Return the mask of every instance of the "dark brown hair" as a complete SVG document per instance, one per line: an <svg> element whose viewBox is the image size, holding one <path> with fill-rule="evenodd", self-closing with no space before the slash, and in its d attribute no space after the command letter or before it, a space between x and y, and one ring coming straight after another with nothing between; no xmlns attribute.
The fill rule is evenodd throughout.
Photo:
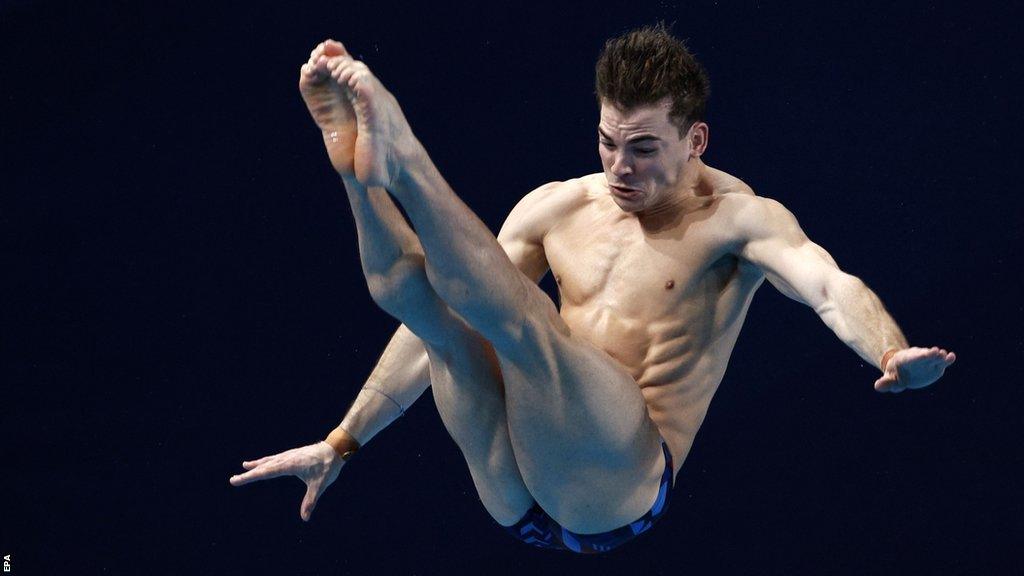
<svg viewBox="0 0 1024 576"><path fill-rule="evenodd" d="M668 116L678 125L681 138L695 121L704 121L705 107L710 87L706 72L680 39L673 37L662 21L655 25L636 29L606 42L596 65L596 93L599 104L607 102L625 110L656 103L666 97L671 97L672 103Z"/></svg>

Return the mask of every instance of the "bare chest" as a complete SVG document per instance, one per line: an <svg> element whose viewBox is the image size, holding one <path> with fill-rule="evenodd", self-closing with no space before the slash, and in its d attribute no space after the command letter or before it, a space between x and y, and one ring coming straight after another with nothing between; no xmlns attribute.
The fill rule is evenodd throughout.
<svg viewBox="0 0 1024 576"><path fill-rule="evenodd" d="M709 283L718 284L728 253L725 240L706 226L685 223L663 234L644 233L635 219L624 219L616 215L607 215L603 218L579 219L550 233L545 242L545 253L558 286L563 308L580 308L616 316L621 321L637 321L649 324L667 316L676 317L689 301L702 299Z"/></svg>

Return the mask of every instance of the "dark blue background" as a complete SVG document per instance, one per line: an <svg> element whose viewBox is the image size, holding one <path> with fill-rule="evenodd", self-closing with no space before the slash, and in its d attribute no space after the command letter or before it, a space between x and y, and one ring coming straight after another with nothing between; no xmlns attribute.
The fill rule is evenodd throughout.
<svg viewBox="0 0 1024 576"><path fill-rule="evenodd" d="M106 2L101 7L23 0L0 4L0 83L3 391L0 400L0 554L13 554L14 573L535 574L1024 573L1020 366L1024 360L1021 247L1019 4L706 3L670 2L547 6L216 2L197 8L177 3ZM658 18L672 22L711 74L710 145L705 160L791 208L810 237L877 292L914 344L954 349L960 360L935 387L895 396L872 392L877 373L834 337L812 312L765 286L756 297L726 377L678 479L670 512L650 534L605 557L579 557L531 549L502 534L480 505L459 452L442 427L429 394L363 451L325 495L309 525L299 521L302 484L290 478L234 489L226 482L245 460L321 439L340 419L397 323L373 306L360 275L351 215L296 89L298 67L323 37L340 38L388 84L439 167L471 207L495 230L520 196L546 182L598 171L591 70L604 39Z"/></svg>

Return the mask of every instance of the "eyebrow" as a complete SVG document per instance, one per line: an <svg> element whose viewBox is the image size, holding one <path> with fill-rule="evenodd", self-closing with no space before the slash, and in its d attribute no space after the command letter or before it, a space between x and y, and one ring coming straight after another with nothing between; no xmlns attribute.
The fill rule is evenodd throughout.
<svg viewBox="0 0 1024 576"><path fill-rule="evenodd" d="M660 141L661 139L656 136L648 134L644 134L628 139L626 143L631 144L648 141ZM598 128L599 135L608 140L614 140L609 136L599 127Z"/></svg>

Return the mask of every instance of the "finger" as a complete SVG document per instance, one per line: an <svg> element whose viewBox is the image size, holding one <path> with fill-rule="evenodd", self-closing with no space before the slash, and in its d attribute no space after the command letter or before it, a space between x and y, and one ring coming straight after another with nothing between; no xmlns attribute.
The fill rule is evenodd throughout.
<svg viewBox="0 0 1024 576"><path fill-rule="evenodd" d="M949 353L948 353L945 359L947 363L947 365L954 363L956 361L956 357L955 353L951 352Z"/></svg>
<svg viewBox="0 0 1024 576"><path fill-rule="evenodd" d="M262 466L240 475L232 476L229 480L232 485L236 486L240 486L257 481L271 479L289 474L282 466Z"/></svg>
<svg viewBox="0 0 1024 576"><path fill-rule="evenodd" d="M317 503L319 492L318 488L313 483L307 484L307 490L300 507L300 516L304 521L308 522Z"/></svg>
<svg viewBox="0 0 1024 576"><path fill-rule="evenodd" d="M894 370L894 371L884 373L875 383L875 389L880 392L887 393L896 393L900 392L906 388L902 379L898 377L898 372Z"/></svg>
<svg viewBox="0 0 1024 576"><path fill-rule="evenodd" d="M250 461L243 461L242 466L247 469L250 469L260 465L268 461L274 457L273 455L267 456L254 460Z"/></svg>
<svg viewBox="0 0 1024 576"><path fill-rule="evenodd" d="M890 378L886 383L883 392L892 393L894 394L902 392L906 388L901 381L895 378Z"/></svg>

